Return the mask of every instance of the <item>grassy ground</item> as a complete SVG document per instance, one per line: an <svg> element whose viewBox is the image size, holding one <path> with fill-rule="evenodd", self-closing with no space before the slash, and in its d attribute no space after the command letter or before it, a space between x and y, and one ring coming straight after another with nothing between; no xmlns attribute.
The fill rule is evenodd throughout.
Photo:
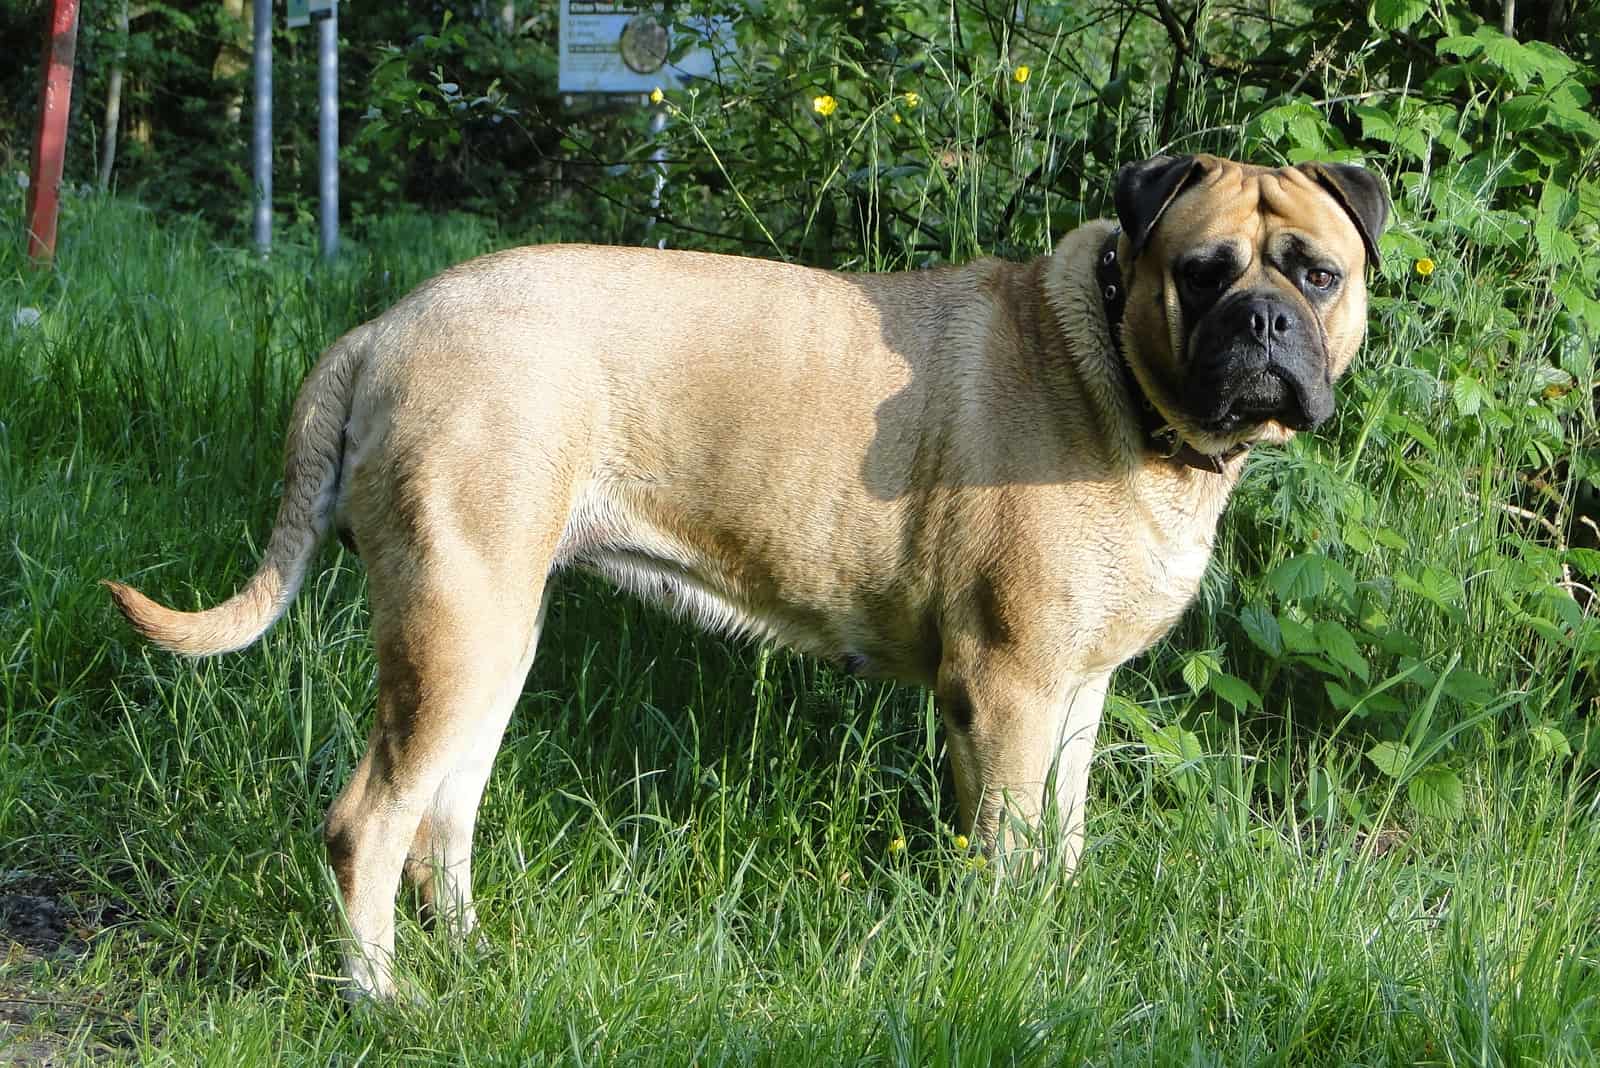
<svg viewBox="0 0 1600 1068"><path fill-rule="evenodd" d="M1459 517L1498 529L1469 503L1421 495L1361 425L1255 460L1206 597L1173 641L1122 674L1093 789L1089 856L1074 882L1049 869L999 882L950 841L953 805L931 707L919 692L862 684L790 655L712 640L582 580L565 584L484 803L475 874L489 948L457 952L408 923L399 954L430 999L424 1006L351 1013L335 996L332 904L317 824L362 746L374 690L359 563L332 546L287 619L252 651L196 665L146 651L120 625L94 580L115 575L183 606L212 602L249 573L272 514L286 404L318 348L440 266L509 240L464 222L404 220L372 233L331 272L290 248L268 268L122 203L76 202L58 275L38 278L0 251L0 907L14 941L0 968L0 1040L14 1057L123 1058L159 1063L682 1063L1587 1064L1600 1057L1600 829L1573 668L1476 601L1410 630L1483 672L1494 710L1446 747L1464 789L1460 816L1433 814L1360 760L1368 739L1311 714L1300 690L1251 676L1268 698L1268 716L1202 718L1211 705L1175 681L1184 650L1221 647L1210 615L1260 588L1262 572L1297 546L1281 493L1314 496L1325 469L1369 484L1369 520L1402 542L1361 564L1360 579L1424 558L1467 573L1492 564L1459 549ZM1345 399L1369 404L1409 366L1402 337L1372 350ZM1524 730L1558 721L1576 753L1539 755ZM1342 807L1315 805L1315 777L1343 768ZM1178 768L1158 738L1196 739ZM36 328L7 325L20 305L44 311ZM1198 734L1150 735L1149 719Z"/></svg>

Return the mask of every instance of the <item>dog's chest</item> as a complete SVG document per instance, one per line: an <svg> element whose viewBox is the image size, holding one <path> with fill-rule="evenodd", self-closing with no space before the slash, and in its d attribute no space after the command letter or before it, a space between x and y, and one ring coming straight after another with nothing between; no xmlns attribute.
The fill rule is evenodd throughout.
<svg viewBox="0 0 1600 1068"><path fill-rule="evenodd" d="M1067 617L1061 631L1075 666L1106 671L1147 650L1175 624L1198 590L1211 554L1208 542L1197 541L1172 552L1155 551L1149 544L1130 544L1109 559L1083 560L1070 577L1062 576ZM1084 574L1085 567L1095 567L1100 573L1092 577Z"/></svg>
<svg viewBox="0 0 1600 1068"><path fill-rule="evenodd" d="M1153 510L1128 509L1124 523L1088 534L1079 529L1059 533L1035 550L1021 549L1019 557L1037 562L1021 582L1012 581L1009 591L1023 603L1050 600L1038 614L1053 633L1038 635L1040 641L1060 650L1059 657L1075 670L1109 670L1148 649L1176 623L1198 591L1211 558L1217 516L1207 508L1201 515L1190 511L1175 515Z"/></svg>

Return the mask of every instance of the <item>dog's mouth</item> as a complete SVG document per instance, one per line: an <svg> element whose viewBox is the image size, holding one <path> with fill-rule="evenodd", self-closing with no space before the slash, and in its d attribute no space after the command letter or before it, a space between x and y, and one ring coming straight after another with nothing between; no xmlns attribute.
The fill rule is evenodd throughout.
<svg viewBox="0 0 1600 1068"><path fill-rule="evenodd" d="M1189 410L1198 428L1217 436L1240 434L1272 421L1292 430L1310 430L1332 415L1333 395L1321 334L1308 312L1272 290L1240 290L1202 315L1190 337L1186 364Z"/></svg>
<svg viewBox="0 0 1600 1068"><path fill-rule="evenodd" d="M1295 431L1314 429L1331 414L1331 397L1326 401L1320 396L1314 384L1308 384L1278 364L1268 363L1266 367L1245 374L1235 390L1218 393L1218 405L1198 419L1200 426L1209 433L1224 435L1270 421L1276 421Z"/></svg>

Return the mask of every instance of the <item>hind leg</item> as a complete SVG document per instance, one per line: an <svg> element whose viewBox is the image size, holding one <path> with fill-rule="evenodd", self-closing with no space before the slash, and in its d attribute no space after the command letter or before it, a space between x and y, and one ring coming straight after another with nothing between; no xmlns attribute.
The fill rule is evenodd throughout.
<svg viewBox="0 0 1600 1068"><path fill-rule="evenodd" d="M477 813L505 729L519 695L542 629L549 600L548 587L540 603L526 657L510 686L470 729L471 736L461 740L462 754L455 766L445 774L418 826L405 862L404 877L416 890L422 919L440 924L448 933L463 940L476 928L477 918L472 899L471 852Z"/></svg>
<svg viewBox="0 0 1600 1068"><path fill-rule="evenodd" d="M462 817L469 794L473 807L532 657L543 590L544 568L530 572L526 556L516 567L506 560L491 561L456 544L446 559L436 552L416 562L394 553L410 566L390 568L382 553L368 566L379 667L377 714L366 753L328 814L324 833L348 928L344 965L355 994L383 997L393 994L394 909L399 881L424 818L430 820L429 851L437 841L447 862L470 849L471 817ZM441 813L441 793L449 802Z"/></svg>

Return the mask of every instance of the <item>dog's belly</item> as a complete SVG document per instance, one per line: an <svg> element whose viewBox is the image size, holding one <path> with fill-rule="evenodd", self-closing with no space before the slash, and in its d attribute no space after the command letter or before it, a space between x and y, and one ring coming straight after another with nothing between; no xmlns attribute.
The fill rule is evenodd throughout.
<svg viewBox="0 0 1600 1068"><path fill-rule="evenodd" d="M785 540L777 531L741 529L741 537L705 511L664 521L659 496L646 505L613 487L594 486L583 495L566 524L553 567L572 567L595 573L646 600L676 612L704 628L721 633L762 638L844 665L850 672L931 684L940 658L938 629L924 586L906 580L902 567L886 566L880 574L842 573L801 537ZM852 545L864 560L871 557L871 535Z"/></svg>

